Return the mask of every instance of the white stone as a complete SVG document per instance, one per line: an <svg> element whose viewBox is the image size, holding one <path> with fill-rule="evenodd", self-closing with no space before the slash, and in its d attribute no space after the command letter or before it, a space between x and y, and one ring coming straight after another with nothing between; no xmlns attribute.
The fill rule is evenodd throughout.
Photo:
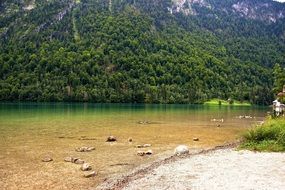
<svg viewBox="0 0 285 190"><path fill-rule="evenodd" d="M188 154L189 152L189 150L188 146L184 145L180 145L176 147L174 153L174 154L179 156L184 154Z"/></svg>

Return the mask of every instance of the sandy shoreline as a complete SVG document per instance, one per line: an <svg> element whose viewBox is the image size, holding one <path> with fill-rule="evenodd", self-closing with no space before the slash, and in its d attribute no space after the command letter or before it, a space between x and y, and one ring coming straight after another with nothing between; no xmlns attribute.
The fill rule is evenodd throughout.
<svg viewBox="0 0 285 190"><path fill-rule="evenodd" d="M220 146L212 149L204 150L192 150L190 154L182 158L174 156L163 158L149 165L142 166L138 168L130 173L120 177L111 179L108 180L96 188L103 190L112 189L116 190L120 189L129 190L151 189L155 190L170 189L182 190L187 189L242 189L242 190L257 189L270 190L285 189L285 153L263 153L247 151L235 151L236 144L229 144L231 145Z"/></svg>

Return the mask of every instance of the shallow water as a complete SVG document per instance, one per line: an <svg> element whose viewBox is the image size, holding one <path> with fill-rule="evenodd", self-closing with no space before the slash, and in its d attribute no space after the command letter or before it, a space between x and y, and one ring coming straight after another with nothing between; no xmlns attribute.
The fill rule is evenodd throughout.
<svg viewBox="0 0 285 190"><path fill-rule="evenodd" d="M119 104L22 104L2 103L0 107L0 187L7 189L88 189L97 185L109 176L126 172L141 164L153 161L166 152L173 149L179 144L185 144L192 148L206 148L233 141L247 128L263 120L269 108L261 107L238 107L216 106L186 105L141 105ZM85 173L79 170L80 166L62 161L67 156L74 156L79 157L91 164L98 174L95 178L86 179L81 176ZM149 148L155 153L151 156L140 157L135 154L139 149L134 146L147 143L153 146ZM94 146L96 150L89 152L76 152L74 148L82 146ZM109 134L117 137L118 141L114 143L105 142ZM40 160L47 155L51 156L55 160L46 164ZM237 118L241 115L249 115L253 118ZM200 138L198 142L193 141L194 137ZM79 140L83 137L93 140ZM127 142L131 136L133 142Z"/></svg>

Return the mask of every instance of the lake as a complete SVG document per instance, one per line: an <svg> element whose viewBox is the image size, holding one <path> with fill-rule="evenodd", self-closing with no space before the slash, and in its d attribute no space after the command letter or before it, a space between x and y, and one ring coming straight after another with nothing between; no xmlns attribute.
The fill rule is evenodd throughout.
<svg viewBox="0 0 285 190"><path fill-rule="evenodd" d="M180 144L185 144L192 148L208 148L234 141L248 128L263 121L269 110L267 107L253 107L247 106L243 107L192 105L154 105L132 104L90 104L76 103L72 104L64 103L1 103L0 108L0 185L3 189L88 189L97 185L108 177L127 172L142 164L149 163L162 156L172 154L175 147ZM66 156L79 157L92 165L93 169L99 174L93 178L84 178L79 165L63 161ZM141 149L134 147L143 144L151 144L152 146L143 150L151 149L154 155L141 157L135 154ZM83 146L91 146L97 148L90 152L76 152L75 148ZM105 141L109 135L117 136L117 142L111 143ZM51 156L54 161L46 163L40 160L46 156ZM193 138L199 138L199 141L193 141ZM251 116L246 118L239 116ZM127 141L132 138L132 142Z"/></svg>

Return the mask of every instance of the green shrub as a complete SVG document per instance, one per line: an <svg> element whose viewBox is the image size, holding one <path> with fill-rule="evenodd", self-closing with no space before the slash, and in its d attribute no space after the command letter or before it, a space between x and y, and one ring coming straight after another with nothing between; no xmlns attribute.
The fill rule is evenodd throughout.
<svg viewBox="0 0 285 190"><path fill-rule="evenodd" d="M285 120L284 118L280 118L278 119L271 119L267 121L264 125L260 126L257 127L246 132L243 136L243 142L240 147L241 148L260 151L285 151Z"/></svg>

